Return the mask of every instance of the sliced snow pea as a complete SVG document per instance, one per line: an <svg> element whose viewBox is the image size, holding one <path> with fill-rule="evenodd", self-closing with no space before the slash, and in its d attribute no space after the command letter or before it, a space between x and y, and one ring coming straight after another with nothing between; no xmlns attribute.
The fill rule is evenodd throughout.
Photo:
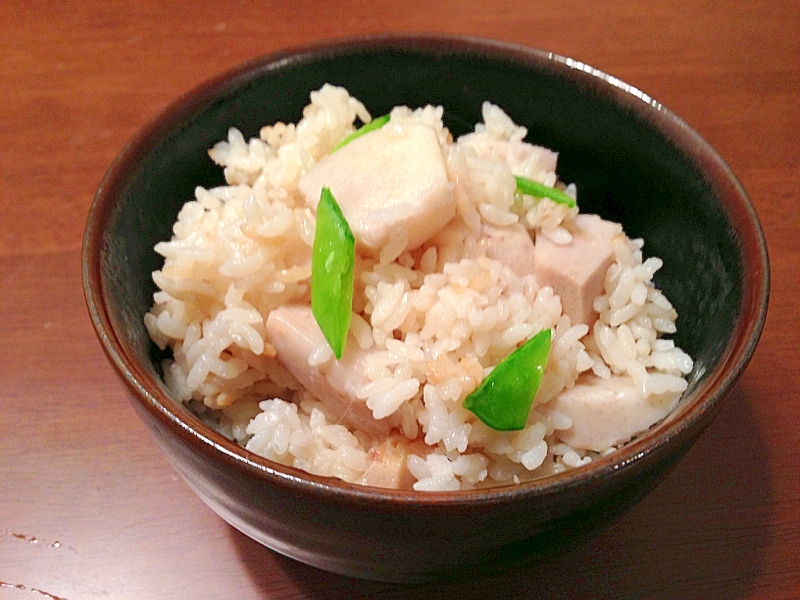
<svg viewBox="0 0 800 600"><path fill-rule="evenodd" d="M547 361L551 343L551 329L545 329L526 342L497 365L494 369L464 401L463 406L472 412L486 425L496 430L506 431L523 429L541 381Z"/></svg>
<svg viewBox="0 0 800 600"><path fill-rule="evenodd" d="M369 123L364 125L349 135L331 150L331 154L355 139L365 134L383 127L391 119L389 114L377 117Z"/></svg>
<svg viewBox="0 0 800 600"><path fill-rule="evenodd" d="M317 219L312 254L311 291L311 307L314 316L337 359L341 359L348 331L352 307L355 252L355 240L353 234L334 197L329 188L323 186L317 211Z"/></svg>
<svg viewBox="0 0 800 600"><path fill-rule="evenodd" d="M515 176L518 191L522 193L533 197L542 198L546 197L553 201L567 206L573 208L577 205L575 199L560 190L520 176Z"/></svg>

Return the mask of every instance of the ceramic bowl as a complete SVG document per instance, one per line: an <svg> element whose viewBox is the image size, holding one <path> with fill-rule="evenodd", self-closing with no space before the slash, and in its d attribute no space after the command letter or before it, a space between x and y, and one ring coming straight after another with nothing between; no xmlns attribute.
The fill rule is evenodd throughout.
<svg viewBox="0 0 800 600"><path fill-rule="evenodd" d="M474 38L377 36L324 43L261 57L212 79L179 98L135 135L111 166L96 195L88 217L83 248L83 281L88 308L101 345L128 390L131 402L170 462L202 500L234 527L276 551L324 570L379 580L418 581L538 559L586 537L646 495L707 427L751 357L765 322L770 270L762 230L746 193L722 158L685 122L646 94L582 63L539 50ZM383 114L396 104L445 106L444 123L457 137L481 120L481 102L487 99L499 105L529 130L528 139L559 151L559 177L578 186L582 209L622 223L629 236L646 239L645 253L665 260L655 280L680 313L676 343L695 359L688 389L674 414L622 449L583 467L542 480L511 487L446 493L418 493L367 488L307 474L256 456L211 430L171 398L160 377L157 355L142 322L155 290L150 274L162 265L152 246L169 238L177 213L196 187L223 184L222 171L210 161L206 151L234 125L250 138L267 122L297 122L310 92L329 82L344 86L375 114Z"/></svg>

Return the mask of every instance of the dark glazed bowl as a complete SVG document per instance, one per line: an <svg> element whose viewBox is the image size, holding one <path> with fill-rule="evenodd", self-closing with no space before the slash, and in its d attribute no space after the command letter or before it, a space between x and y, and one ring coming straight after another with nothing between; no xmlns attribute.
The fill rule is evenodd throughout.
<svg viewBox="0 0 800 600"><path fill-rule="evenodd" d="M233 526L276 551L315 566L340 573L383 580L416 581L535 559L583 538L642 498L687 450L706 427L752 356L764 323L769 295L769 266L763 233L746 193L722 158L687 124L642 92L578 62L538 50L484 40L449 37L371 37L316 45L259 58L211 80L178 99L137 134L111 166L98 191L88 217L83 249L83 281L89 313L108 358L126 385L133 405L174 467L209 506ZM623 449L583 467L536 482L487 490L429 494L371 489L314 476L261 459L212 431L172 399L159 377L158 355L142 323L155 289L150 274L162 265L152 246L169 238L177 213L196 187L223 184L222 173L205 152L234 125L250 138L266 123L298 121L309 94L327 81L346 87L375 114L383 114L396 104L445 106L445 124L458 136L481 120L481 101L490 99L530 131L527 139L560 151L560 178L578 184L582 210L622 222L629 236L645 238L645 253L665 259L656 281L679 311L677 342L695 359L689 387L675 414Z"/></svg>

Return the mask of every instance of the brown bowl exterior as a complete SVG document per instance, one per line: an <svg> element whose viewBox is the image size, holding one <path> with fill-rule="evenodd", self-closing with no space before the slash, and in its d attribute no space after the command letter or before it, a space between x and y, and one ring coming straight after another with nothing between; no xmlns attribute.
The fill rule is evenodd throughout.
<svg viewBox="0 0 800 600"><path fill-rule="evenodd" d="M589 536L649 492L700 435L749 361L763 327L769 294L769 269L764 238L753 208L739 182L718 154L680 119L642 92L583 64L542 51L475 38L381 36L332 42L266 56L215 78L178 99L136 135L111 166L98 191L88 217L83 250L84 289L90 315L106 355L126 385L133 406L173 466L212 509L239 530L280 553L329 571L379 580L416 581L495 569L548 555ZM645 237L646 250L665 259L665 268L657 281L681 314L676 341L696 359L688 390L673 416L619 451L586 466L541 481L497 489L425 494L371 489L310 475L257 457L209 429L170 397L159 376L159 354L150 342L141 320L152 300L151 271L159 267L152 245L168 236L179 209L196 185L218 185L222 176L205 153L233 125L250 137L266 122L298 120L309 92L327 82L344 85L378 115L395 105L443 104L446 125L458 135L480 119L480 101L490 99L530 129L529 138L560 151L561 178L578 183L583 209L622 222L631 237Z"/></svg>

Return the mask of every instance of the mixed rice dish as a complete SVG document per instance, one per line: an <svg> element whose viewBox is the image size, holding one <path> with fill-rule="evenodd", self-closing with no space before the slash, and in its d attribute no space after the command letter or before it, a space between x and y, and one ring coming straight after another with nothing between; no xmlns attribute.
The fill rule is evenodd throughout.
<svg viewBox="0 0 800 600"><path fill-rule="evenodd" d="M197 190L178 215L171 240L155 245L165 264L152 274L158 290L144 321L152 341L171 356L162 363L164 381L172 396L217 430L259 456L312 473L381 488L445 491L515 484L581 466L620 447L665 418L676 407L693 366L691 358L664 335L675 333L677 313L651 281L662 260L642 255L643 240L627 238L620 225L580 212L578 190L557 180L557 153L524 141L528 131L487 101L474 131L455 140L442 123L443 107L397 108L378 120L344 89L327 84L313 93L299 123L266 125L258 138L247 140L234 128L208 154L224 171L227 186Z"/></svg>

